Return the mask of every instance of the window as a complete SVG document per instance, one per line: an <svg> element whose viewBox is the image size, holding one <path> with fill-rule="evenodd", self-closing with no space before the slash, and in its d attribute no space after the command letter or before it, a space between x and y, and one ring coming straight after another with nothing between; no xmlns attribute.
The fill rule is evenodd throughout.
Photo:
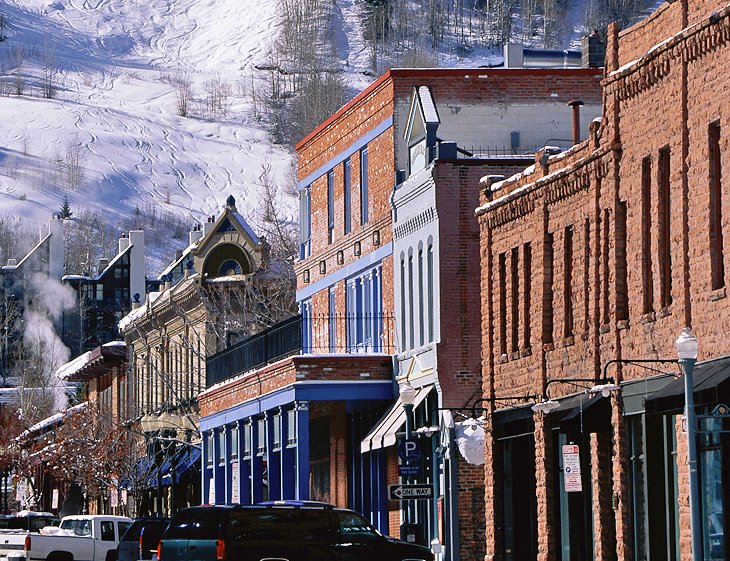
<svg viewBox="0 0 730 561"><path fill-rule="evenodd" d="M334 203L334 171L330 170L327 175L327 199L328 221L328 243L332 243L334 240L334 226L335 222Z"/></svg>
<svg viewBox="0 0 730 561"><path fill-rule="evenodd" d="M563 281L564 279L563 292L564 324L564 338L572 337L574 329L572 283L573 251L573 230L572 226L567 226L564 232L564 246Z"/></svg>
<svg viewBox="0 0 730 561"><path fill-rule="evenodd" d="M722 184L720 142L720 122L710 123L708 134L709 142L709 189L710 193L709 218L710 222L709 227L711 258L711 288L716 290L725 286L725 279L723 249L722 218Z"/></svg>
<svg viewBox="0 0 730 561"><path fill-rule="evenodd" d="M206 462L209 467L213 464L214 450L214 440L212 432L207 435L206 454Z"/></svg>
<svg viewBox="0 0 730 561"><path fill-rule="evenodd" d="M511 295L511 352L516 354L519 350L519 277L518 273L519 269L519 261L518 248L513 248L511 252L510 267Z"/></svg>
<svg viewBox="0 0 730 561"><path fill-rule="evenodd" d="M400 261L400 280L401 294L400 299L401 315L401 352L405 352L407 343L406 334L406 299L403 293L406 286L406 273L405 258L402 253Z"/></svg>
<svg viewBox="0 0 730 561"><path fill-rule="evenodd" d="M413 255L409 253L408 258L408 332L409 348L414 348L415 330L414 318L415 314L414 305L414 274Z"/></svg>
<svg viewBox="0 0 730 561"><path fill-rule="evenodd" d="M230 459L237 459L239 455L239 434L238 425L233 425L230 430Z"/></svg>
<svg viewBox="0 0 730 561"><path fill-rule="evenodd" d="M336 352L337 346L337 334L336 311L336 297L335 288L330 288L328 295L328 303L329 315L328 319L329 339L329 352L332 353Z"/></svg>
<svg viewBox="0 0 730 561"><path fill-rule="evenodd" d="M610 321L610 291L609 286L610 274L609 270L610 256L610 210L605 208L603 212L602 225L602 297L603 312L602 321L602 325L609 325Z"/></svg>
<svg viewBox="0 0 730 561"><path fill-rule="evenodd" d="M104 298L104 285L102 284L96 284L96 300L101 302Z"/></svg>
<svg viewBox="0 0 730 561"><path fill-rule="evenodd" d="M273 427L272 450L281 450L281 414L275 413L272 420Z"/></svg>
<svg viewBox="0 0 730 561"><path fill-rule="evenodd" d="M297 441L297 417L295 409L291 409L287 411L287 445L290 446L296 445Z"/></svg>
<svg viewBox="0 0 730 561"><path fill-rule="evenodd" d="M500 353L505 356L507 352L507 311L506 260L506 253L501 253L498 258L499 306Z"/></svg>
<svg viewBox="0 0 730 561"><path fill-rule="evenodd" d="M252 454L252 423L246 423L243 427L243 458L250 458Z"/></svg>
<svg viewBox="0 0 730 561"><path fill-rule="evenodd" d="M666 308L672 304L672 274L671 251L671 222L670 163L670 149L666 147L659 151L658 166L658 237L660 284L660 308Z"/></svg>
<svg viewBox="0 0 730 561"><path fill-rule="evenodd" d="M554 254L554 235L551 233L546 233L543 248L544 274L543 276L544 292L544 297L542 321L543 327L542 338L542 342L548 344L553 343L553 298Z"/></svg>
<svg viewBox="0 0 730 561"><path fill-rule="evenodd" d="M434 341L434 264L433 245L429 242L427 254L427 279L428 317L428 337L429 341Z"/></svg>
<svg viewBox="0 0 730 561"><path fill-rule="evenodd" d="M257 420L257 451L258 455L263 455L266 451L266 418L261 418Z"/></svg>
<svg viewBox="0 0 730 561"><path fill-rule="evenodd" d="M616 296L617 300L616 305L616 320L628 320L629 312L629 303L627 266L627 205L626 201L618 201L616 208Z"/></svg>
<svg viewBox="0 0 730 561"><path fill-rule="evenodd" d="M642 284L643 314L650 314L653 310L653 283L651 239L652 231L652 208L651 187L652 163L650 157L645 157L642 162L641 208L641 226L642 230L641 243L642 267Z"/></svg>
<svg viewBox="0 0 730 561"><path fill-rule="evenodd" d="M524 304L523 311L523 344L526 349L531 347L531 317L530 313L531 301L531 245L529 242L524 244L523 249L523 275L524 293L523 300Z"/></svg>
<svg viewBox="0 0 730 561"><path fill-rule="evenodd" d="M344 169L344 234L348 234L351 230L351 163L349 158L345 160L343 165Z"/></svg>
<svg viewBox="0 0 730 561"><path fill-rule="evenodd" d="M425 310L423 278L423 249L419 247L418 254L418 273L419 317L419 345L423 345L425 342Z"/></svg>
<svg viewBox="0 0 730 561"><path fill-rule="evenodd" d="M300 313L302 317L302 353L307 354L312 352L313 339L312 312L312 303L311 299L300 301Z"/></svg>
<svg viewBox="0 0 730 561"><path fill-rule="evenodd" d="M219 465L223 464L225 460L225 454L226 450L225 441L225 430L222 428L217 431L217 443L218 461Z"/></svg>
<svg viewBox="0 0 730 561"><path fill-rule="evenodd" d="M101 521L100 525L101 541L115 541L114 525L113 521Z"/></svg>
<svg viewBox="0 0 730 561"><path fill-rule="evenodd" d="M300 191L300 259L305 259L311 255L311 186L308 186Z"/></svg>
<svg viewBox="0 0 730 561"><path fill-rule="evenodd" d="M361 211L360 215L361 219L361 224L366 224L369 219L369 209L368 190L369 186L368 167L368 148L366 147L360 151L360 203Z"/></svg>
<svg viewBox="0 0 730 561"><path fill-rule="evenodd" d="M348 352L379 352L383 350L382 341L380 337L382 330L382 302L380 280L382 267L378 266L346 281L346 291L347 347ZM405 305L402 302L403 310Z"/></svg>

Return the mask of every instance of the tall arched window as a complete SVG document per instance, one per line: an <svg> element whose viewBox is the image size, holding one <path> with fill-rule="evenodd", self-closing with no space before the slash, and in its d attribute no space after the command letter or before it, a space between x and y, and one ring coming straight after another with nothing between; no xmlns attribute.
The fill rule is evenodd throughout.
<svg viewBox="0 0 730 561"><path fill-rule="evenodd" d="M406 285L405 262L404 254L401 254L400 265L400 278L401 296L400 300L401 330L400 336L401 342L401 352L406 351L406 295L403 293Z"/></svg>
<svg viewBox="0 0 730 561"><path fill-rule="evenodd" d="M425 344L425 323L426 321L424 311L424 286L423 282L424 278L423 269L423 248L419 246L418 255L418 302L419 312L418 316L419 332L419 347Z"/></svg>
<svg viewBox="0 0 730 561"><path fill-rule="evenodd" d="M409 304L408 309L408 334L409 348L414 348L414 335L415 331L414 318L415 314L414 307L414 275L413 256L411 252L408 257L408 300Z"/></svg>
<svg viewBox="0 0 730 561"><path fill-rule="evenodd" d="M427 252L427 293L428 327L428 339L430 342L434 341L434 265L433 246L432 242L429 242Z"/></svg>

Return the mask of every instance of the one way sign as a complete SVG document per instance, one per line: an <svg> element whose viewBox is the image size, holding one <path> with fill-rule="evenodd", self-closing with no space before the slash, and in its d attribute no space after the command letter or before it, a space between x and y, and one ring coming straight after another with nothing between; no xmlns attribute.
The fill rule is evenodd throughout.
<svg viewBox="0 0 730 561"><path fill-rule="evenodd" d="M389 485L389 500L406 500L429 499L434 499L434 490L433 485L427 484L412 484L408 485L405 484L401 485Z"/></svg>

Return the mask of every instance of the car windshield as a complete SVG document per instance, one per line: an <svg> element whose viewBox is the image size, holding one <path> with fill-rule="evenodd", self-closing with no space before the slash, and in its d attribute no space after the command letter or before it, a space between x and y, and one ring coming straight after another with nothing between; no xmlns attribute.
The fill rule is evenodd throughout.
<svg viewBox="0 0 730 561"><path fill-rule="evenodd" d="M221 526L225 521L226 512L222 509L216 508L207 508L195 508L183 510L176 514L165 533L163 537L164 540L177 539L207 539L214 540L219 538Z"/></svg>

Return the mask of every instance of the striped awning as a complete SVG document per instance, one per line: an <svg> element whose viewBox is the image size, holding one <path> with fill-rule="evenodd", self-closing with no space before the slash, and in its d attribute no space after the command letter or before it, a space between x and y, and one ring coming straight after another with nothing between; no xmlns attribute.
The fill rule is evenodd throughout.
<svg viewBox="0 0 730 561"><path fill-rule="evenodd" d="M401 399L399 397L375 426L361 442L361 452L363 453L382 448L386 448L393 445L397 442L397 433L401 430L405 423L406 416ZM414 409L423 401L433 388L431 385L416 389L416 394L414 402Z"/></svg>

